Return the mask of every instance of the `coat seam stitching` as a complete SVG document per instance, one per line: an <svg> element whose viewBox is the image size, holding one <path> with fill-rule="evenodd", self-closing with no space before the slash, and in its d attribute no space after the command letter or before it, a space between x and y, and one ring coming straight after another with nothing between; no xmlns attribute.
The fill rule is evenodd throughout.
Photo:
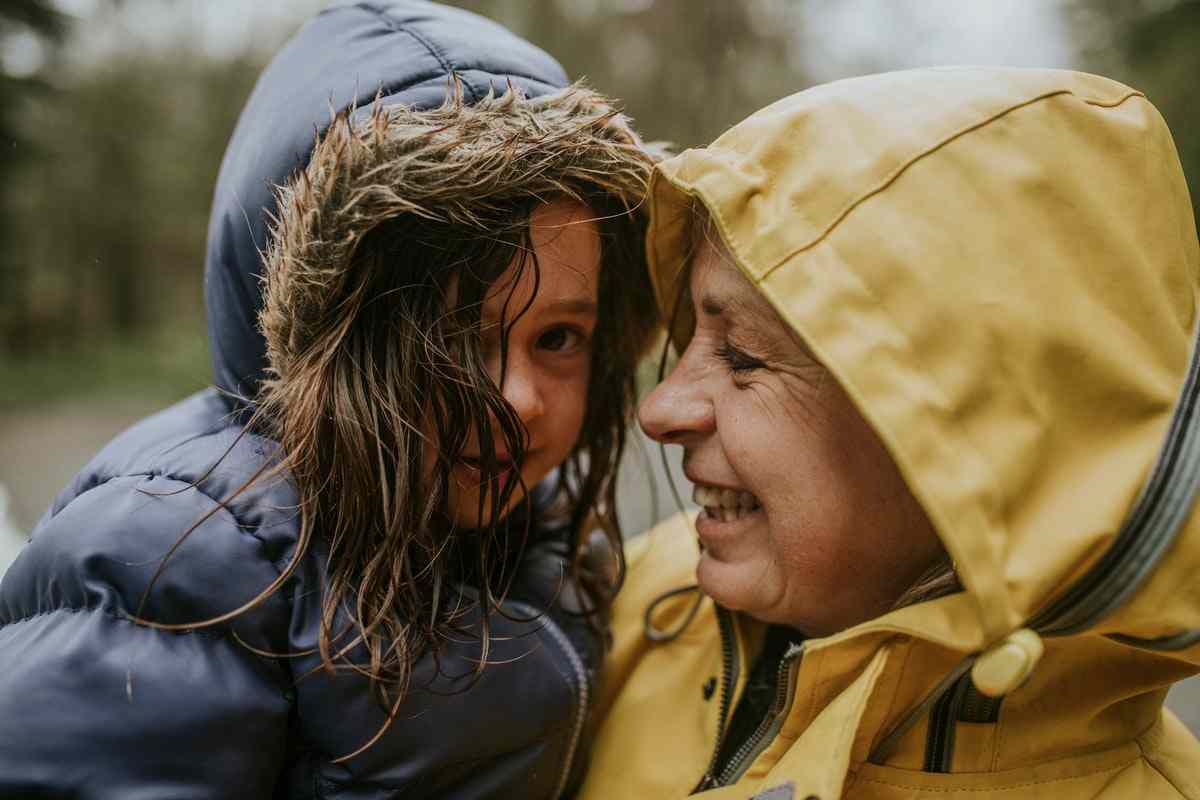
<svg viewBox="0 0 1200 800"><path fill-rule="evenodd" d="M1048 99L1065 95L1076 97L1085 104L1104 108L1115 108L1131 98L1145 96L1140 92L1132 89L1116 101L1108 102L1085 98L1068 89L1061 89L1045 93L1005 108L983 119L972 123L951 133L931 146L912 155L887 174L873 187L851 200L834 215L823 231L809 241L795 248L756 278L756 282L764 281L772 274L796 256L813 248L831 236L858 207L871 198L885 191L912 166L968 134L986 127L1009 114Z"/></svg>
<svg viewBox="0 0 1200 800"><path fill-rule="evenodd" d="M898 788L937 793L964 792L1005 792L1032 786L1036 786L1081 779L1111 772L1115 773L1127 769L1140 760L1148 760L1140 754L1126 762L1073 775L999 786L951 787L921 786L895 782L882 779L864 776L860 776L859 780Z"/></svg>
<svg viewBox="0 0 1200 800"><path fill-rule="evenodd" d="M33 621L59 613L99 613L116 620L149 630L160 630L153 627L139 624L133 619L108 607L98 606L61 606L36 612L32 614L23 615L0 623L0 629ZM211 628L198 627L193 629L182 630L162 631L176 635L196 635L215 640L226 639L225 635Z"/></svg>
<svg viewBox="0 0 1200 800"><path fill-rule="evenodd" d="M893 713L896 712L897 706L901 693L905 676L912 659L913 645L911 640L907 645L903 659L899 665L896 681L891 694L891 698L883 718L885 722L893 718ZM868 748L873 749L876 743L874 742L868 742Z"/></svg>
<svg viewBox="0 0 1200 800"><path fill-rule="evenodd" d="M1178 785L1159 768L1153 759L1151 759L1148 753L1148 747L1144 745L1142 739L1155 725L1160 723L1154 723L1144 732L1133 740L1139 749L1142 758L1148 766L1173 788L1180 796L1185 797L1189 796Z"/></svg>
<svg viewBox="0 0 1200 800"><path fill-rule="evenodd" d="M402 24L393 18L380 7L363 3L360 7L377 15L384 24L395 33L405 34L425 48L429 55L433 57L447 74L459 78L471 96L471 102L476 102L479 98L479 92L469 81L462 79L455 64L432 40L416 31L407 25Z"/></svg>
<svg viewBox="0 0 1200 800"><path fill-rule="evenodd" d="M563 88L543 78L519 72L506 71L502 74L481 68L470 68L462 69L429 37L393 19L385 10L373 5L364 3L358 7L376 14L393 32L406 34L423 46L437 61L446 74L457 76L462 80L472 97L472 102L477 102L482 97L482 92L464 77L464 73L479 72L497 77L516 78L540 84L550 89L555 90ZM399 92L391 92L390 96Z"/></svg>
<svg viewBox="0 0 1200 800"><path fill-rule="evenodd" d="M270 548L270 544L256 532L260 526L249 524L241 519L234 509L218 500L195 483L166 472L157 472L152 471L123 473L105 477L74 496L51 518L56 518L74 502L85 495L114 481L126 478L160 478L182 484L194 490L200 495L228 514L239 532L253 539L265 548ZM288 560L286 556L279 559L263 559L271 564L277 575L283 573L278 561Z"/></svg>

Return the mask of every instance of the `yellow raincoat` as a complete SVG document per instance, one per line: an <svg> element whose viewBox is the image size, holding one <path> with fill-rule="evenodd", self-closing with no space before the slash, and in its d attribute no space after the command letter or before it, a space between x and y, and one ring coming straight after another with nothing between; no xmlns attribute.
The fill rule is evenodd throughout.
<svg viewBox="0 0 1200 800"><path fill-rule="evenodd" d="M693 198L704 204L740 267L834 374L883 440L952 556L965 591L904 608L827 638L808 640L781 671L773 711L726 774L709 777L703 797L721 798L1094 797L1200 797L1200 744L1161 704L1171 683L1197 672L1200 655L1200 520L1191 508L1200 468L1194 347L1200 255L1187 191L1169 131L1142 94L1107 79L1065 71L955 68L885 74L830 84L781 100L728 131L708 148L688 151L658 166L652 189L651 253L660 301L669 310L687 248ZM762 625L704 602L676 639L656 643L645 636L645 614L662 630L682 623L695 595L662 595L693 582L698 551L690 520L680 515L630 545L628 580L615 608L615 640L585 798L674 798L692 793L707 772L762 635ZM673 330L677 341L687 341L690 319Z"/></svg>

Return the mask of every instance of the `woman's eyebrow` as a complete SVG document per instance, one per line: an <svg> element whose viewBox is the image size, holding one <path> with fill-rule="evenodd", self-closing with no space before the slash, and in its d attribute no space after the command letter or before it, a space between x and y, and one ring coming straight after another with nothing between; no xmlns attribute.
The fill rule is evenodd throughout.
<svg viewBox="0 0 1200 800"><path fill-rule="evenodd" d="M784 341L794 344L807 359L818 360L813 352L791 327L785 324L768 305L737 296L719 297L705 293L700 300L700 311L706 316L722 318L728 329L738 332L738 336L745 337L749 346L761 348L762 352L777 352Z"/></svg>
<svg viewBox="0 0 1200 800"><path fill-rule="evenodd" d="M722 317L730 324L750 322L752 324L771 324L775 322L773 315L769 312L769 308L765 310L757 304L735 296L719 297L707 293L701 296L700 309L705 316Z"/></svg>

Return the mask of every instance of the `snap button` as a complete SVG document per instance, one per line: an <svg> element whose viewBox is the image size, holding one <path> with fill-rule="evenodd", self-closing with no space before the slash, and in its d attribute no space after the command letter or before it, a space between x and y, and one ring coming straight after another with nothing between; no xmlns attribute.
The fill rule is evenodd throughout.
<svg viewBox="0 0 1200 800"><path fill-rule="evenodd" d="M711 677L702 685L702 694L705 701L710 700L715 692L717 682L715 677Z"/></svg>
<svg viewBox="0 0 1200 800"><path fill-rule="evenodd" d="M996 698L1004 696L1022 685L1032 672L1044 652L1043 642L1033 630L1023 628L1016 631L978 657L971 669L972 681L977 689L986 696Z"/></svg>

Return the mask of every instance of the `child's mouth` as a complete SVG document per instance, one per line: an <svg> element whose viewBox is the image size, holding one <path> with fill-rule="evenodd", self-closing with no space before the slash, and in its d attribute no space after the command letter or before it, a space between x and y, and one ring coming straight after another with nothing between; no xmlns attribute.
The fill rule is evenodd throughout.
<svg viewBox="0 0 1200 800"><path fill-rule="evenodd" d="M461 456L459 460L461 464L476 473L482 474L484 470L483 462L480 458L471 456ZM500 477L505 475L512 471L514 465L512 461L504 458L496 458L493 463L495 469L494 473L495 477Z"/></svg>

